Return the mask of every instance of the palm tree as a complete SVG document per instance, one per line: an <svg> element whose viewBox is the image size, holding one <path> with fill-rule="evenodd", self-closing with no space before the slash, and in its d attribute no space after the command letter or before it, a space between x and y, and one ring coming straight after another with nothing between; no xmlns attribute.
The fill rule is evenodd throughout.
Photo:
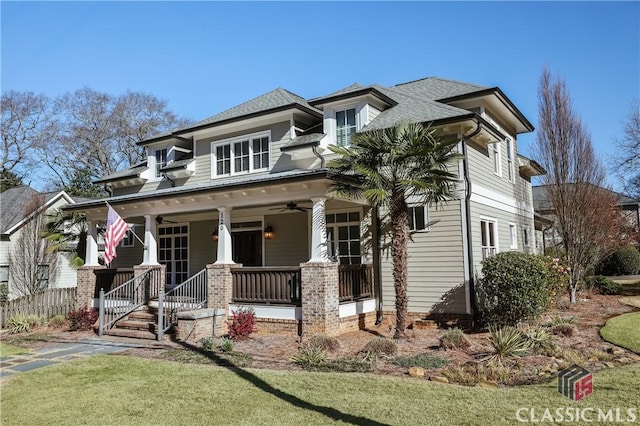
<svg viewBox="0 0 640 426"><path fill-rule="evenodd" d="M330 161L329 166L339 177L332 190L339 195L349 197L364 197L376 208L381 207L391 219L391 250L395 293L396 323L394 338L404 337L408 305L407 288L407 244L410 237L408 200L426 205L437 205L455 197L458 174L453 172L462 156L455 151L458 140L441 138L435 130L417 123L402 122L394 127L354 134L349 147L330 146L330 150L342 157Z"/></svg>
<svg viewBox="0 0 640 426"><path fill-rule="evenodd" d="M68 213L58 209L47 214L47 219L41 236L51 243L48 249L52 252L64 250L69 252L70 259L70 264L74 269L84 265L86 251L87 223L84 213L74 212ZM74 248L73 250L69 251L70 248Z"/></svg>

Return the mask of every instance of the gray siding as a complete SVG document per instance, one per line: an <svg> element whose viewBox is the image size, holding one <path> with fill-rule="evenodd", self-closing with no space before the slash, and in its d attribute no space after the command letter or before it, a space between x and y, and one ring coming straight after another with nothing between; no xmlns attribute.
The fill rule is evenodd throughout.
<svg viewBox="0 0 640 426"><path fill-rule="evenodd" d="M460 211L460 201L452 201L438 210L430 207L429 212L430 220L438 222L431 225L429 231L413 234L413 242L409 242L408 281L409 312L445 312L466 313L466 299L464 285L464 268L462 234L462 225ZM393 283L391 254L389 250L382 253L382 285L384 310L394 310L395 294Z"/></svg>
<svg viewBox="0 0 640 426"><path fill-rule="evenodd" d="M138 265L142 263L144 254L144 248L142 243L138 240L134 238L134 245L131 247L123 247L122 242L117 246L116 251L117 256L113 261L111 265L112 268L129 268L134 265ZM144 224L136 224L133 229L140 240L144 241L144 237L145 229Z"/></svg>
<svg viewBox="0 0 640 426"><path fill-rule="evenodd" d="M264 219L265 226L269 224L274 228L275 237L271 240L265 240L265 266L296 266L309 260L309 249L308 214L302 212L298 213L290 213L275 215L267 215Z"/></svg>
<svg viewBox="0 0 640 426"><path fill-rule="evenodd" d="M197 221L189 223L189 251L190 257L189 272L191 276L203 269L208 264L214 263L217 258L217 244L212 241L211 233L217 228L218 220L207 220L205 221Z"/></svg>

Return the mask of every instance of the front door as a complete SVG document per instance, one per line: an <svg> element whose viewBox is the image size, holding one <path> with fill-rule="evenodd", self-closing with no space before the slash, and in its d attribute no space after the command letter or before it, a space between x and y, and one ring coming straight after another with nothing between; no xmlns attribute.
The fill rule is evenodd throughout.
<svg viewBox="0 0 640 426"><path fill-rule="evenodd" d="M254 230L252 231L234 231L232 235L233 261L241 264L244 266L262 266L262 230Z"/></svg>
<svg viewBox="0 0 640 426"><path fill-rule="evenodd" d="M183 282L189 277L188 236L188 231L189 227L186 225L177 225L163 226L158 228L159 245L158 252L159 263L166 266L166 287L173 287Z"/></svg>

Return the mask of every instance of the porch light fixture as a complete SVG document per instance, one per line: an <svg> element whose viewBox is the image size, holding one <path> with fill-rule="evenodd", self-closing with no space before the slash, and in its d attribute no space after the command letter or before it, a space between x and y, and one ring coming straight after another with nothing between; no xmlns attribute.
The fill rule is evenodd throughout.
<svg viewBox="0 0 640 426"><path fill-rule="evenodd" d="M270 225L268 225L264 230L264 237L266 240L270 240L274 238L274 234L273 227Z"/></svg>
<svg viewBox="0 0 640 426"><path fill-rule="evenodd" d="M211 235L211 238L213 242L217 242L219 238L218 232L217 229L213 231Z"/></svg>

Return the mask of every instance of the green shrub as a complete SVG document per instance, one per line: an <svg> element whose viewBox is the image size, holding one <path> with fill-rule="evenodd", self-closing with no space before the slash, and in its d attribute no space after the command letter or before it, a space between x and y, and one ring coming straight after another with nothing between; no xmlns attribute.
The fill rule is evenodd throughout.
<svg viewBox="0 0 640 426"><path fill-rule="evenodd" d="M439 342L441 347L445 349L455 349L464 350L469 348L471 344L464 333L460 329L456 328L451 328L444 332L444 334L440 337Z"/></svg>
<svg viewBox="0 0 640 426"><path fill-rule="evenodd" d="M548 325L552 327L557 325L566 324L574 324L574 317L572 316L562 316L556 315L551 318Z"/></svg>
<svg viewBox="0 0 640 426"><path fill-rule="evenodd" d="M585 278L585 285L587 288L594 289L598 290L599 293L605 295L617 295L622 294L623 289L622 285L611 280L601 275Z"/></svg>
<svg viewBox="0 0 640 426"><path fill-rule="evenodd" d="M523 335L527 342L527 346L536 353L543 354L547 354L553 351L555 347L552 336L545 327L538 326L526 326L521 328Z"/></svg>
<svg viewBox="0 0 640 426"><path fill-rule="evenodd" d="M487 338L493 348L493 353L488 356L487 359L495 361L499 363L510 358L525 356L530 348L528 340L522 331L517 328L508 326L501 328L491 328L489 331L489 335Z"/></svg>
<svg viewBox="0 0 640 426"><path fill-rule="evenodd" d="M291 360L302 367L307 368L317 366L322 363L326 360L326 353L323 349L315 347L301 347L298 352L298 353L292 356Z"/></svg>
<svg viewBox="0 0 640 426"><path fill-rule="evenodd" d="M63 328L68 326L68 322L67 318L63 315L59 314L52 317L47 321L48 326L54 328Z"/></svg>
<svg viewBox="0 0 640 426"><path fill-rule="evenodd" d="M204 350L209 352L213 352L215 350L216 344L216 339L213 337L207 337L202 340L202 345Z"/></svg>
<svg viewBox="0 0 640 426"><path fill-rule="evenodd" d="M362 351L368 353L375 355L385 355L390 356L394 355L397 351L397 343L391 339L382 337L374 337L366 344Z"/></svg>
<svg viewBox="0 0 640 426"><path fill-rule="evenodd" d="M310 346L323 349L326 351L333 352L340 348L340 344L337 338L332 336L329 336L323 333L312 335L306 343L309 347Z"/></svg>
<svg viewBox="0 0 640 426"><path fill-rule="evenodd" d="M38 316L30 315L16 314L18 315L13 315L8 318L8 325L11 333L15 334L31 332L34 328L41 324L41 320Z"/></svg>
<svg viewBox="0 0 640 426"><path fill-rule="evenodd" d="M428 353L421 353L421 354L410 356L398 356L393 360L393 364L406 368L415 367L420 367L424 369L432 369L441 367L447 364L448 361L439 357L432 355Z"/></svg>
<svg viewBox="0 0 640 426"><path fill-rule="evenodd" d="M534 319L547 310L555 292L555 284L547 260L541 256L516 252L504 252L491 257L483 261L482 271L483 275L478 281L478 291L483 308L486 322L492 326L514 325L524 320Z"/></svg>
<svg viewBox="0 0 640 426"><path fill-rule="evenodd" d="M602 275L616 276L623 275L635 275L640 273L640 252L635 248L630 246L620 249L603 260L596 268L596 273Z"/></svg>
<svg viewBox="0 0 640 426"><path fill-rule="evenodd" d="M234 340L228 337L222 337L221 339L220 346L220 350L223 352L227 353L232 352L234 347Z"/></svg>

